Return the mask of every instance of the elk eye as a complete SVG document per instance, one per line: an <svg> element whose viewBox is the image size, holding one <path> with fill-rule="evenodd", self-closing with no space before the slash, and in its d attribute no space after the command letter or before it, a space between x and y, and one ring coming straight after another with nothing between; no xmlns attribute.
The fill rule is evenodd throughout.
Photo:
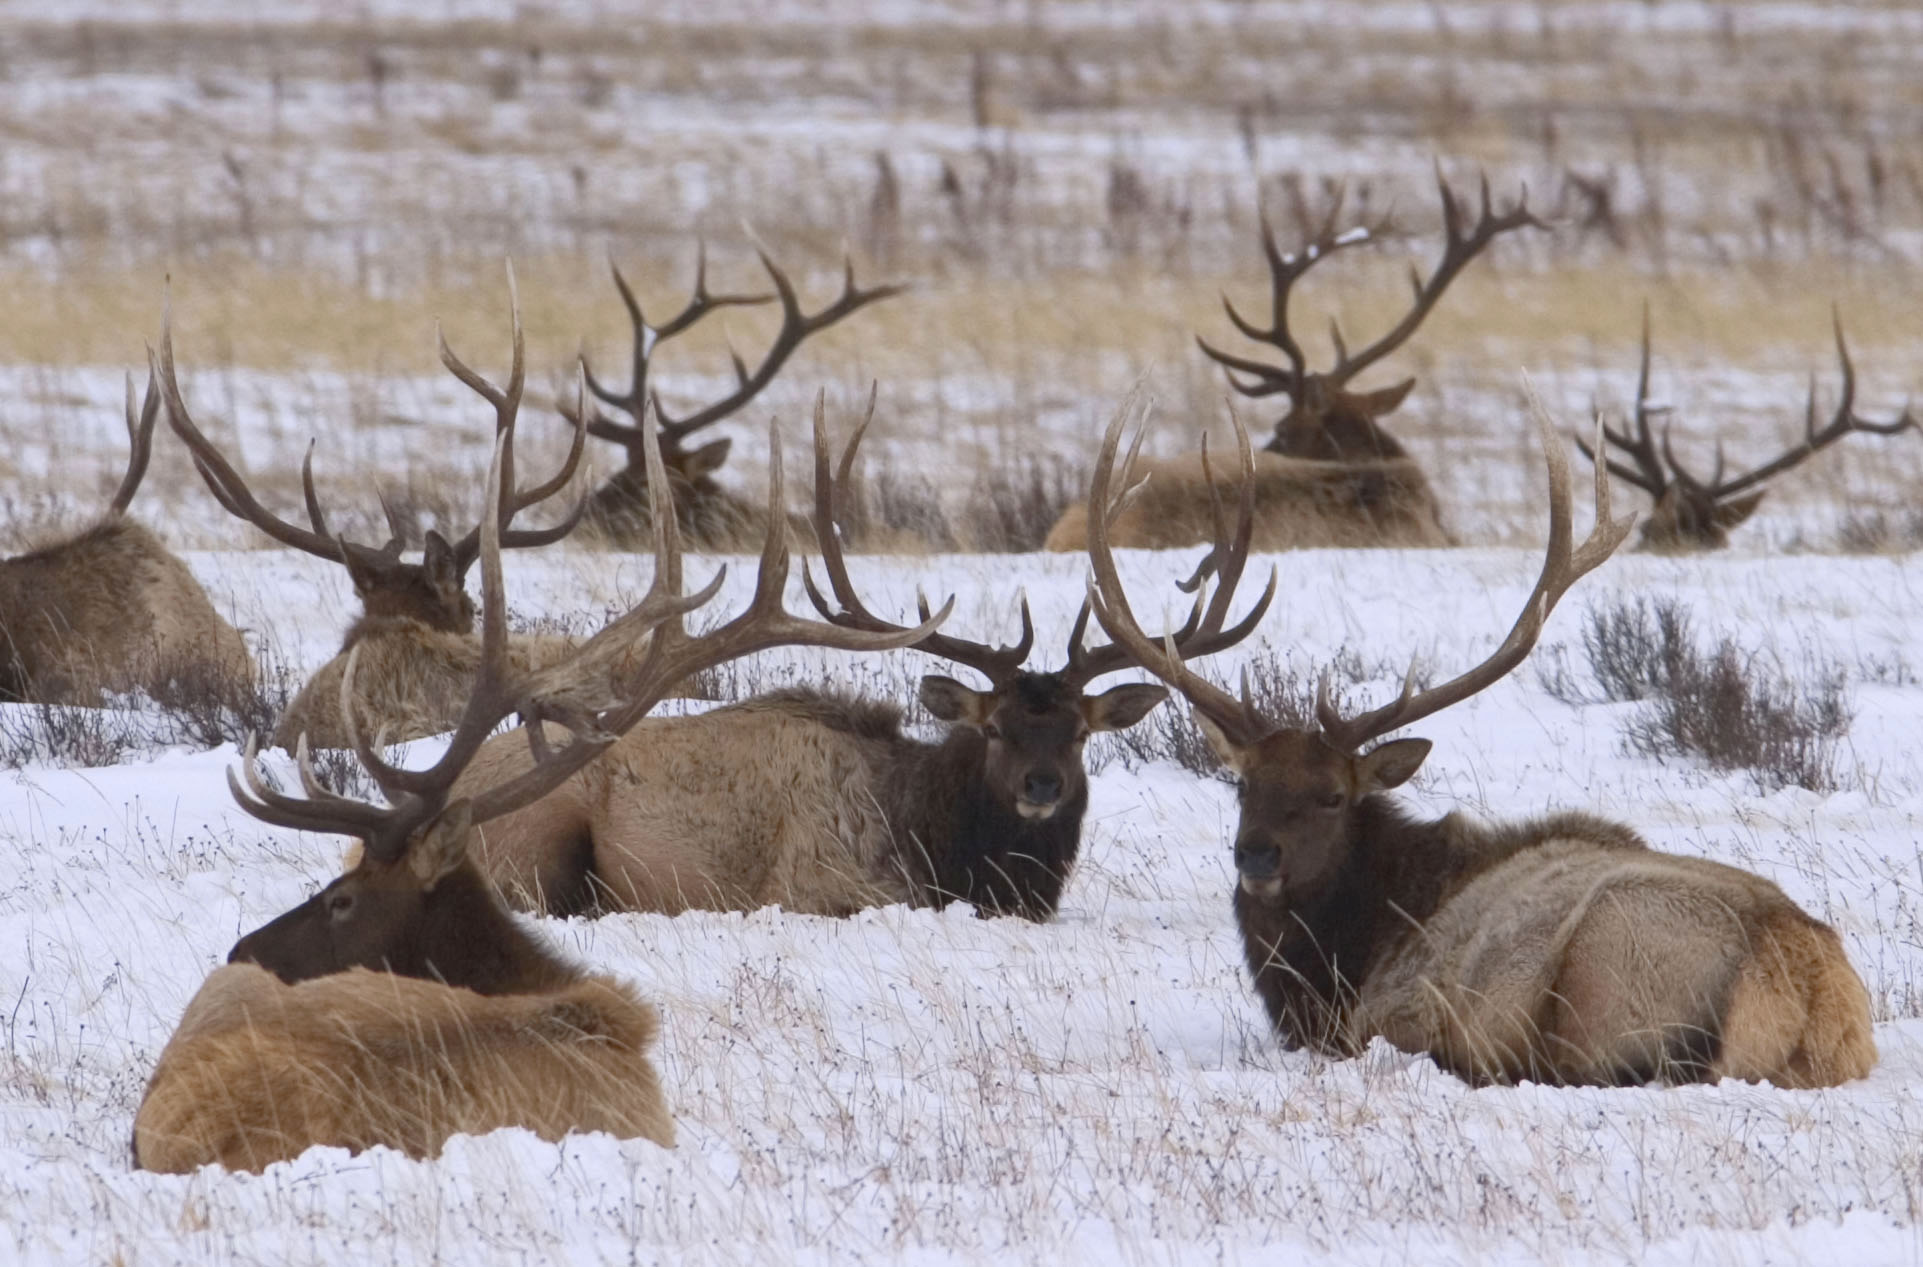
<svg viewBox="0 0 1923 1267"><path fill-rule="evenodd" d="M337 893L330 898L328 904L328 910L330 918L339 919L344 917L351 912L356 901L351 893Z"/></svg>
<svg viewBox="0 0 1923 1267"><path fill-rule="evenodd" d="M1324 809L1336 809L1343 805L1345 798L1341 792L1336 791L1323 794L1317 800L1318 807Z"/></svg>

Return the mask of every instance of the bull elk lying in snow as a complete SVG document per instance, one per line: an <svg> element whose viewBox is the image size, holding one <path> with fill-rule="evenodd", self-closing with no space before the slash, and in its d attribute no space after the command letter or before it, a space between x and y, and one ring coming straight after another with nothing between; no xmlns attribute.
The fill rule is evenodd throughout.
<svg viewBox="0 0 1923 1267"><path fill-rule="evenodd" d="M1342 200L1338 194L1317 236L1292 255L1281 252L1265 216L1260 231L1271 278L1271 319L1266 327L1248 321L1224 295L1226 315L1246 338L1278 349L1289 364L1276 366L1219 350L1198 337L1201 350L1224 367L1236 392L1254 398L1285 394L1291 406L1252 465L1255 548L1263 550L1332 547L1436 547L1452 545L1423 469L1377 421L1400 405L1416 383L1412 378L1372 393L1349 391L1350 381L1409 340L1461 270L1502 233L1543 225L1527 208L1526 194L1500 215L1492 208L1487 180L1482 181L1479 219L1465 231L1463 206L1438 172L1445 241L1442 257L1426 281L1413 274L1414 304L1396 327L1352 356L1333 322L1336 365L1314 373L1288 322L1288 306L1293 286L1318 263L1349 247L1375 240L1377 233L1364 226L1337 233ZM1188 546L1208 540L1211 524L1208 479L1198 456L1143 462L1146 484L1110 533L1115 546L1157 548ZM1045 541L1049 551L1080 551L1088 542L1087 503L1074 503L1065 510Z"/></svg>
<svg viewBox="0 0 1923 1267"><path fill-rule="evenodd" d="M842 294L814 314L804 313L792 282L764 251L758 256L773 285L775 294L713 294L707 289L705 247L698 257L694 290L680 311L660 324L651 324L619 266L609 265L633 330L630 378L625 390L606 386L587 369L587 384L595 398L627 415L625 422L598 412L586 419L588 433L623 447L628 464L592 494L585 531L626 549L648 542L651 499L643 442L658 446L684 537L699 550L730 551L755 549L765 529L763 508L724 489L713 477L728 456L732 441L724 438L689 448L690 438L745 408L774 378L784 364L806 339L867 306L901 292L901 285L857 286L851 261L845 261ZM652 376L654 356L660 348L721 307L765 304L773 299L780 304L782 325L752 372L738 356L733 358L737 385L725 396L677 419L663 408ZM797 541L808 541L806 520L781 514ZM644 428L643 414L652 410L659 430Z"/></svg>
<svg viewBox="0 0 1923 1267"><path fill-rule="evenodd" d="M357 690L351 697L361 730L398 742L447 730L461 713L482 647L473 634L474 606L463 581L480 551L480 525L453 542L429 529L420 563L402 560L404 527L389 513L390 539L377 550L330 531L313 485L311 445L301 473L309 528L288 522L262 506L239 473L195 424L178 390L169 322L164 325L156 365L173 427L192 450L199 471L221 506L279 542L346 568L364 610L347 632L341 650L303 686L278 726L272 742L291 753L302 736L314 747L350 747L340 687L348 654L361 649ZM441 337L438 346L444 366L494 408L496 437L504 442L504 471L512 496L501 505L503 547L528 549L560 540L580 521L584 502L551 528L512 529L506 521L565 489L579 465L586 436L577 421L570 451L556 475L530 490L514 489L514 441L524 382L523 336L513 274L509 269L513 357L506 389L491 384L460 360ZM516 637L509 651L524 668L565 653L568 644L559 638Z"/></svg>
<svg viewBox="0 0 1923 1267"><path fill-rule="evenodd" d="M656 1014L628 986L558 958L509 915L468 855L477 829L540 798L600 755L680 681L696 672L775 645L807 645L878 651L928 634L949 609L916 628L877 634L790 616L781 605L789 564L775 515L749 608L700 637L686 635L681 617L715 597L721 576L693 595L682 592L679 546L671 516L656 533L655 579L643 601L559 663L531 672L508 655L499 555L507 513L504 434L497 443L482 528L483 604L480 665L445 755L429 770L396 769L373 751L346 711L353 747L390 804L381 808L328 792L315 778L303 744L298 757L304 798L272 790L259 775L251 744L233 793L248 813L281 827L358 836L360 860L314 897L241 939L191 1003L157 1065L136 1117L132 1146L137 1166L181 1173L209 1163L254 1171L320 1144L358 1150L383 1144L417 1157L438 1155L448 1135L518 1125L552 1140L570 1131L602 1130L672 1145L674 1128L647 1051L658 1029ZM498 724L518 711L533 759L516 775L463 795L456 781ZM361 649L350 651L341 689L351 693ZM769 504L781 506L778 450ZM620 702L605 706L611 666ZM545 723L568 740L551 745Z"/></svg>
<svg viewBox="0 0 1923 1267"><path fill-rule="evenodd" d="M1729 532L1744 522L1760 504L1770 480L1800 465L1819 451L1853 433L1892 435L1917 428L1918 422L1907 409L1893 422L1863 420L1854 413L1855 371L1844 339L1839 313L1833 312L1834 337L1842 373L1841 394L1831 420L1819 430L1814 378L1806 404L1804 440L1772 460L1726 480L1720 444L1713 473L1707 482L1696 477L1675 457L1666 426L1658 444L1650 418L1668 407L1650 403L1650 327L1648 307L1644 304L1640 364L1633 414L1633 433L1603 428L1607 449L1589 444L1579 433L1573 438L1593 464L1600 449L1612 473L1651 496L1655 508L1642 525L1639 547L1652 552L1677 554L1726 548Z"/></svg>
<svg viewBox="0 0 1923 1267"><path fill-rule="evenodd" d="M81 533L0 562L0 700L91 706L104 704L104 694L143 689L159 697L175 686L227 690L253 683L256 667L239 632L221 617L184 563L143 526L125 514L147 471L160 401L151 376L137 417L131 376L126 386L126 418L132 452L123 479L101 520Z"/></svg>
<svg viewBox="0 0 1923 1267"><path fill-rule="evenodd" d="M1394 702L1352 718L1341 717L1323 688L1314 729L1281 728L1258 715L1245 689L1240 702L1187 669L1181 655L1143 634L1129 609L1105 531L1091 541L1098 622L1141 663L1185 695L1217 756L1236 775L1241 815L1233 852L1239 879L1233 902L1255 986L1286 1045L1352 1056L1377 1035L1475 1082L1633 1084L1737 1077L1799 1088L1834 1084L1865 1075L1875 1062L1867 994L1833 930L1807 916L1771 881L1715 862L1652 851L1629 827L1571 812L1492 828L1453 813L1436 822L1416 821L1384 794L1416 773L1432 745L1411 737L1363 746L1485 689L1522 663L1559 596L1618 547L1633 521L1610 519L1606 470L1596 472L1597 525L1582 546L1572 548L1569 469L1556 434L1535 405L1550 472L1551 522L1545 565L1513 629L1488 660L1451 681L1417 693L1411 680ZM1107 435L1090 499L1104 505L1122 419ZM1240 576L1234 567L1221 573L1215 603L1222 604ZM1250 532L1251 498L1243 494L1239 532Z"/></svg>
<svg viewBox="0 0 1923 1267"><path fill-rule="evenodd" d="M1000 650L940 633L914 635L911 646L983 674L986 691L937 674L922 679L920 700L950 730L939 744L904 736L898 706L813 690L784 690L694 717L644 721L602 760L539 803L499 820L482 833L483 867L516 905L544 911L746 909L776 903L797 912L837 915L892 901L939 907L964 899L984 913L1052 917L1077 856L1089 789L1081 751L1089 733L1132 726L1167 696L1160 685L1129 683L1092 696L1084 690L1093 679L1129 666L1121 647L1083 645L1087 611L1074 623L1065 668L1048 673L1024 669L1034 631L1024 603L1020 641ZM903 640L908 631L871 613L851 584L835 527L841 494L867 422L850 439L833 476L820 398L815 413L815 529L837 608L803 575L818 612L849 631ZM1224 631L1220 611L1197 609L1174 639L1190 657L1212 654L1242 639L1262 613ZM482 752L464 781L477 791L517 774L529 764L525 746L497 740Z"/></svg>

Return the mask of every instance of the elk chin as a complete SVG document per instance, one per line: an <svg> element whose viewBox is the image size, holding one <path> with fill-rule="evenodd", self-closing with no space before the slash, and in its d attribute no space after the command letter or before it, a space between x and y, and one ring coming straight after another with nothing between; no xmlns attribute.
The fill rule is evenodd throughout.
<svg viewBox="0 0 1923 1267"><path fill-rule="evenodd" d="M1238 883L1243 892L1252 898L1266 902L1275 902L1282 898L1285 887L1283 877L1278 873L1256 875L1245 872L1238 872Z"/></svg>
<svg viewBox="0 0 1923 1267"><path fill-rule="evenodd" d="M1061 805L1059 800L1046 803L1040 803L1018 798L1016 802L1016 811L1021 818L1031 821L1040 821L1049 819L1057 812Z"/></svg>

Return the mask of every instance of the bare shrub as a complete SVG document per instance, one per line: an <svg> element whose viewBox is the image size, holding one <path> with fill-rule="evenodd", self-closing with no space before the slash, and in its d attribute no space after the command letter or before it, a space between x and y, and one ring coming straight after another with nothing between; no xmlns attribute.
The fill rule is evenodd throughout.
<svg viewBox="0 0 1923 1267"><path fill-rule="evenodd" d="M1602 702L1616 703L1643 700L1664 691L1682 660L1692 653L1689 611L1675 600L1636 601L1588 609L1581 643L1597 692L1592 693L1569 665L1567 649L1559 645L1548 649L1547 666L1538 670L1539 684L1554 698L1571 706Z"/></svg>
<svg viewBox="0 0 1923 1267"><path fill-rule="evenodd" d="M1836 744L1847 732L1851 719L1845 669L1829 660L1810 658L1796 676L1724 636L1707 653L1697 645L1688 609L1673 600L1639 600L1590 609L1582 638L1592 690L1570 666L1566 649L1558 647L1538 677L1547 693L1570 705L1641 701L1647 704L1625 723L1624 738L1628 751L1657 758L1692 757L1722 771L1746 770L1761 791L1796 786L1823 792L1837 787Z"/></svg>
<svg viewBox="0 0 1923 1267"><path fill-rule="evenodd" d="M40 764L71 768L92 768L120 764L130 751L143 747L146 739L139 715L117 709L36 703L0 705L0 766L11 768Z"/></svg>
<svg viewBox="0 0 1923 1267"><path fill-rule="evenodd" d="M1845 554L1876 554L1909 552L1923 547L1923 511L1910 510L1899 513L1873 510L1846 514L1837 525L1836 548Z"/></svg>
<svg viewBox="0 0 1923 1267"><path fill-rule="evenodd" d="M1039 550L1062 512L1085 493L1089 476L1086 467L1058 457L1039 459L1023 457L984 468L978 475L961 512L961 536L973 550L986 553L1024 553Z"/></svg>

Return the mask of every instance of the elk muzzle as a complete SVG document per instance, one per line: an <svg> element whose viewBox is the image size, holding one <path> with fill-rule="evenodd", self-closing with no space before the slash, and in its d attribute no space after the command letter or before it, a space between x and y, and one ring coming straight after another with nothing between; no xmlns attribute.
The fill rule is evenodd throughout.
<svg viewBox="0 0 1923 1267"><path fill-rule="evenodd" d="M1017 811L1024 819L1043 820L1052 816L1060 806L1064 782L1060 774L1052 771L1031 771L1024 776L1021 793L1016 800Z"/></svg>
<svg viewBox="0 0 1923 1267"><path fill-rule="evenodd" d="M1274 840L1263 834L1246 834L1238 836L1234 849L1234 858L1240 886L1249 896L1264 900L1274 900L1282 895L1284 884L1281 849Z"/></svg>

